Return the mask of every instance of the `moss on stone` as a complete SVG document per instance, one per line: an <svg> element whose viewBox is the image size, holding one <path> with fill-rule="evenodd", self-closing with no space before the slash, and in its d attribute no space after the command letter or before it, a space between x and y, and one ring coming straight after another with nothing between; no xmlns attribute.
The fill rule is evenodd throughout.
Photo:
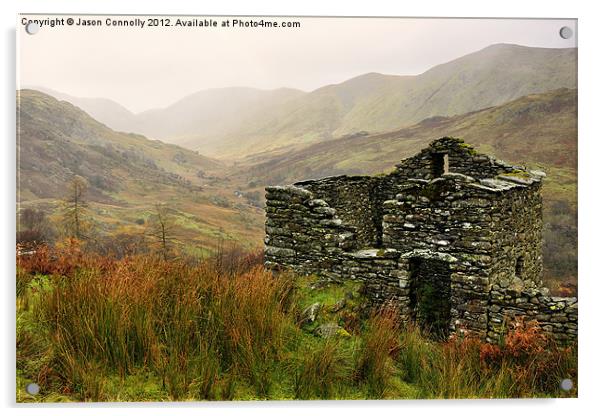
<svg viewBox="0 0 602 416"><path fill-rule="evenodd" d="M457 145L461 148L466 150L470 155L474 156L478 155L478 152L471 146L470 145L463 142L461 142Z"/></svg>
<svg viewBox="0 0 602 416"><path fill-rule="evenodd" d="M531 178L531 174L528 172L522 170L516 169L515 169L510 172L506 173L504 173L504 176L518 177L519 178L527 179Z"/></svg>

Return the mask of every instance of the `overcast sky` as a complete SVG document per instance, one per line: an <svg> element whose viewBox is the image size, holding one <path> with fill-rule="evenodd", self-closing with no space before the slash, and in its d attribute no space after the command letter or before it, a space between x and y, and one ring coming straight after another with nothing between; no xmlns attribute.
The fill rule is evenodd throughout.
<svg viewBox="0 0 602 416"><path fill-rule="evenodd" d="M28 35L19 21L17 25L18 37L18 86L41 86L76 96L111 98L134 112L166 106L191 93L207 88L245 86L267 89L289 87L308 91L368 72L407 75L419 74L432 67L496 43L511 43L529 46L560 48L576 46L576 35L567 41L559 36L559 28L566 26L576 29L575 20L517 20L362 18L271 18L267 20L301 22L301 28L200 28L106 27L105 16L85 16L89 19L98 18L103 21L102 27L84 27L68 26L42 27L36 35ZM27 16L28 18L43 19L49 16ZM220 21L234 18L212 18ZM169 17L173 24L178 17Z"/></svg>

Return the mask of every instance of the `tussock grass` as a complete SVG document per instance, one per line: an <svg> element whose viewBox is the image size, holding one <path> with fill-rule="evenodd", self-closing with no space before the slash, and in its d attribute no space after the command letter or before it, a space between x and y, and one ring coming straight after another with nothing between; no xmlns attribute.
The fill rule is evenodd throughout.
<svg viewBox="0 0 602 416"><path fill-rule="evenodd" d="M414 326L400 323L394 309L383 309L362 320L358 309L363 301L358 288L347 286L306 290L307 279L298 279L285 273L276 276L260 267L261 256L227 253L201 261L179 260L165 261L161 258L134 256L117 259L83 253L74 242L58 248L43 248L30 255L17 257L17 365L18 401L188 400L406 398L534 397L575 396L577 391L563 392L558 387L564 377L577 381L576 345L562 348L545 337L536 325L515 324L498 346L467 337L453 337L444 342L435 342ZM297 323L299 311L318 298L330 305L357 288L346 309L335 313L324 306L321 321L337 321L353 335L321 339ZM32 380L41 385L43 396L35 398L22 393L21 387Z"/></svg>
<svg viewBox="0 0 602 416"><path fill-rule="evenodd" d="M314 399L321 399L344 398L346 391L346 385L350 379L353 370L352 355L341 340L331 338L322 343L304 348L293 370L293 378L294 398L303 400Z"/></svg>
<svg viewBox="0 0 602 416"><path fill-rule="evenodd" d="M544 336L536 323L526 325L519 320L498 345L486 343L471 337L453 336L445 342L437 344L422 334L420 329L410 325L400 334L401 346L397 359L406 381L421 386L421 398L497 398L540 397L565 397L576 394L576 391L569 393L560 390L559 384L562 379L567 378L577 379L576 345L564 348Z"/></svg>
<svg viewBox="0 0 602 416"><path fill-rule="evenodd" d="M365 384L370 398L383 398L398 370L394 364L393 358L400 350L398 312L394 309L383 309L369 318L366 325L366 329L361 336L361 346L358 354L355 375L360 384Z"/></svg>
<svg viewBox="0 0 602 416"><path fill-rule="evenodd" d="M113 371L123 377L133 373L137 368L146 367L158 374L172 399L213 399L221 397L219 391L221 376L227 372L234 372L252 385L260 397L266 397L271 389L270 369L278 360L288 331L295 329L286 312L292 292L292 280L286 275L277 277L256 266L235 274L223 273L212 260L193 265L182 262L168 262L153 257L134 257L116 261L89 258L85 268L71 267L61 269L62 273L49 276L53 289L39 295L37 300L38 320L48 329L49 343L53 356L52 369L62 388L80 394L84 399L102 400L101 368ZM28 263L22 262L22 269L49 271L39 258Z"/></svg>

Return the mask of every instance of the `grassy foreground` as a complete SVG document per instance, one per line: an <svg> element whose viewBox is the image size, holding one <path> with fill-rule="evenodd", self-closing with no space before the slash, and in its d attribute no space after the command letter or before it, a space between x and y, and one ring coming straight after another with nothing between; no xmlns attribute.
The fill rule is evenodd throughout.
<svg viewBox="0 0 602 416"><path fill-rule="evenodd" d="M116 259L81 252L76 243L57 248L43 248L17 259L17 401L159 401L232 400L477 398L510 397L576 397L577 388L565 393L558 386L564 377L577 381L577 346L559 347L543 336L537 326L516 325L500 345L489 345L472 338L453 338L445 342L434 342L417 328L399 325L391 309L366 315L361 284L352 281L344 284L321 284L315 277L275 276L261 267L261 256L252 254L231 256L222 254L202 261L179 260L165 261L151 256ZM32 381L41 385L40 395L32 396L25 392L25 386ZM331 337L317 336L325 323L337 329ZM306 307L319 303L315 320L307 318Z"/></svg>

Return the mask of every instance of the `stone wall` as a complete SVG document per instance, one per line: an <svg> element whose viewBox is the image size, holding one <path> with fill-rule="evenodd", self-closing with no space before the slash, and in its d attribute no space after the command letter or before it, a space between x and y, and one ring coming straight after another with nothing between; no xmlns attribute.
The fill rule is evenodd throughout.
<svg viewBox="0 0 602 416"><path fill-rule="evenodd" d="M310 191L294 186L277 186L267 188L266 199L266 224L265 253L266 265L271 267L284 266L301 273L317 273L324 276L337 274L336 267L340 259L340 255L344 248L354 246L355 235L353 227L343 225L342 221L336 214L336 210L332 208L323 200L315 197Z"/></svg>
<svg viewBox="0 0 602 416"><path fill-rule="evenodd" d="M402 319L424 321L424 316L436 316L420 310L426 304L437 305L449 321L448 331L467 331L489 340L497 340L508 320L520 315L540 322L545 330L561 341L576 339L577 333L577 303L575 298L551 298L541 284L542 262L541 173L522 170L477 153L458 139L443 138L415 156L401 163L392 174L381 176L339 176L266 189L266 266L275 268L286 267L303 274L317 274L329 280L353 279L365 281L368 297L375 306L390 301L399 308ZM428 290L435 290L439 299L425 299ZM448 155L444 167L432 165L442 162L442 151Z"/></svg>
<svg viewBox="0 0 602 416"><path fill-rule="evenodd" d="M390 188L391 179L387 176L347 176L343 175L316 180L297 182L295 186L311 191L315 198L325 201L330 207L335 209L339 218L352 228L355 236L355 248L370 247L379 247L382 243L382 205L385 200L391 198L396 194Z"/></svg>
<svg viewBox="0 0 602 416"><path fill-rule="evenodd" d="M448 158L448 171L469 176L478 179L492 178L498 175L515 171L515 167L504 162L487 155L477 153L471 146L465 143L460 139L446 137L433 142L430 146L424 149L414 156L406 159L396 166L396 170L395 175L401 179L425 179L430 180L437 177L435 165L437 164L439 158L433 156L446 154Z"/></svg>
<svg viewBox="0 0 602 416"><path fill-rule="evenodd" d="M547 290L541 288L518 291L511 289L494 289L491 293L491 302L489 308L489 327L486 339L490 341L496 341L505 330L508 322L512 321L515 317L522 317L526 320L537 320L543 330L559 342L563 343L577 339L578 325L578 302L576 297L549 297Z"/></svg>
<svg viewBox="0 0 602 416"><path fill-rule="evenodd" d="M344 279L363 280L366 284L366 289L374 305L389 301L398 302L409 295L400 287L399 258L399 251L391 249L374 249L355 250L356 246L354 227L344 226L335 209L306 189L291 185L268 187L266 197L266 212L265 265L270 268L287 268L302 274L316 274L333 281Z"/></svg>
<svg viewBox="0 0 602 416"><path fill-rule="evenodd" d="M527 288L536 288L542 285L543 260L542 253L542 213L541 182L534 182L527 187L515 187L504 192L502 197L495 200L494 213L491 217L491 229L495 238L491 239L495 262L492 267L492 283L495 288L499 287L504 288L515 285Z"/></svg>
<svg viewBox="0 0 602 416"><path fill-rule="evenodd" d="M468 186L472 179L463 175L455 174L446 174L431 181L423 180L412 180L394 200L385 202L383 222L383 245L405 252L405 256L410 260L414 258L444 258L450 263L452 308L450 326L451 330L461 327L484 335L487 328L488 287L492 256L490 223L491 207L497 195L481 189ZM409 271L409 262L401 267Z"/></svg>
<svg viewBox="0 0 602 416"><path fill-rule="evenodd" d="M377 181L370 177L364 176L340 176L327 178L323 180L302 182L297 183L294 185L311 191L314 197L325 201L330 207L335 209L338 217L350 227L354 234L354 245L359 246L372 246L376 244L377 227L379 222L376 214L377 208L372 198Z"/></svg>

